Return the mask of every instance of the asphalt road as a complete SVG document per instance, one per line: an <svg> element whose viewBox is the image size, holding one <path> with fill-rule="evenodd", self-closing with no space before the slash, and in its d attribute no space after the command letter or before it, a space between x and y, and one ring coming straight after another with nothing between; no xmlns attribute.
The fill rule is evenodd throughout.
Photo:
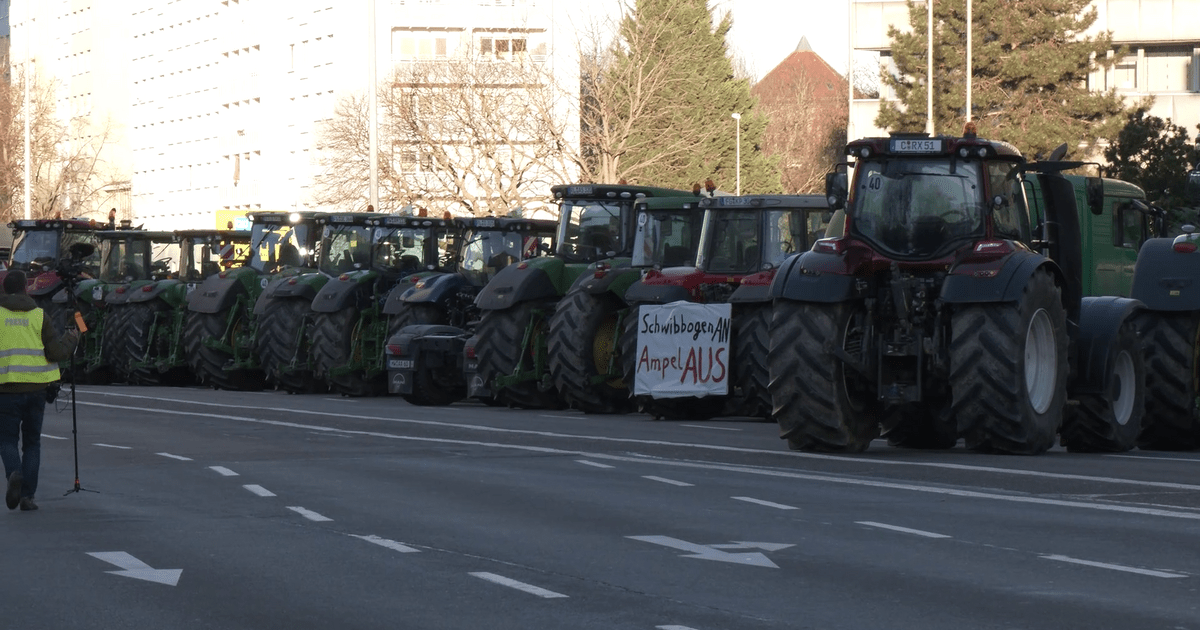
<svg viewBox="0 0 1200 630"><path fill-rule="evenodd" d="M840 457L789 452L771 424L737 420L656 423L645 416L586 416L572 412L506 410L472 405L417 409L396 398L361 399L192 389L88 386L78 388L79 493L62 494L74 487L70 410L47 409L39 512L0 512L0 628L41 629L553 629L708 630L729 629L1200 628L1200 453L1069 454L1058 449L1033 458L895 450L878 441L864 456Z"/></svg>

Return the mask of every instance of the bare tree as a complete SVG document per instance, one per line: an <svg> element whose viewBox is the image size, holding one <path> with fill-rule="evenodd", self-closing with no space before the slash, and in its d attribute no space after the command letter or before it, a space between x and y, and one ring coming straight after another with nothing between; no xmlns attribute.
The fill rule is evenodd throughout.
<svg viewBox="0 0 1200 630"><path fill-rule="evenodd" d="M769 155L779 156L784 190L789 193L807 193L823 191L824 176L839 159L846 140L847 105L845 97L845 83L831 96L817 96L826 91L818 90L810 77L801 74L794 76L794 80L784 83L761 83L755 88L760 100L760 106L770 119L763 139L764 151Z"/></svg>
<svg viewBox="0 0 1200 630"><path fill-rule="evenodd" d="M114 173L104 159L104 148L113 142L115 128L109 119L95 126L87 112L72 116L65 124L58 116L55 94L56 84L53 79L27 74L26 66L10 66L11 81L0 85L0 217L5 222L24 216L25 185L24 178L24 137L25 133L24 92L28 79L30 132L30 205L32 218L86 213L115 181Z"/></svg>
<svg viewBox="0 0 1200 630"><path fill-rule="evenodd" d="M386 87L380 89L379 164L380 210L391 211L410 204L440 215L445 210L476 215L505 214L512 209L545 200L551 184L572 180L580 165L565 98L570 92L559 89L547 68L525 59L498 61L467 55L452 59L398 65ZM365 205L364 183L369 176L366 97L351 94L340 101L333 118L321 132L325 171L315 180L317 204Z"/></svg>

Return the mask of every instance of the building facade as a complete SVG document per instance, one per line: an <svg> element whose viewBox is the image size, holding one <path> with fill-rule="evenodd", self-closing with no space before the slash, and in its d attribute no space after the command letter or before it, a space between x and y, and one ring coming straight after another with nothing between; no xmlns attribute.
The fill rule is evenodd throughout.
<svg viewBox="0 0 1200 630"><path fill-rule="evenodd" d="M367 93L371 54L382 81L396 64L453 55L467 44L498 58L526 54L567 73L578 65L555 58L554 0L40 0L14 3L11 16L15 64L26 55L59 84L59 115L87 115L94 129L108 122L114 140L104 159L112 166L113 197L88 209L100 217L125 194L128 216L150 228L212 227L216 210L294 209L311 208L310 186L318 163L320 125L331 118L339 98L351 92Z"/></svg>
<svg viewBox="0 0 1200 630"><path fill-rule="evenodd" d="M1128 51L1110 70L1091 73L1088 83L1095 90L1114 88L1132 102L1151 95L1155 102L1149 113L1185 127L1195 137L1200 119L1200 18L1200 0L1093 0L1092 5L1097 11L1098 18L1086 34L1091 36L1111 30L1115 46ZM910 31L908 10L904 0L851 0L851 48L856 60L874 56L882 72L894 71L887 32L890 25L905 31ZM874 123L882 100L894 97L881 82L879 97L851 99L850 138L887 134Z"/></svg>

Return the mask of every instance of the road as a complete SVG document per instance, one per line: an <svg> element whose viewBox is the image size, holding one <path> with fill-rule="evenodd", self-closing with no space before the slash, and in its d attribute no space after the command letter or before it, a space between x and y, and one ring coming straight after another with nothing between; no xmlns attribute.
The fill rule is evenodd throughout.
<svg viewBox="0 0 1200 630"><path fill-rule="evenodd" d="M587 416L570 411L522 411L466 405L419 409L394 398L365 399L128 386L85 386L78 390L79 493L62 494L74 486L70 410L47 409L39 511L0 513L0 627L30 629L119 628L222 629L599 629L612 630L1080 628L1200 628L1200 454L1132 452L1121 456L1070 454L1058 449L1033 458L896 450L878 441L867 454L845 457L789 452L771 424L734 419L659 423L642 416Z"/></svg>

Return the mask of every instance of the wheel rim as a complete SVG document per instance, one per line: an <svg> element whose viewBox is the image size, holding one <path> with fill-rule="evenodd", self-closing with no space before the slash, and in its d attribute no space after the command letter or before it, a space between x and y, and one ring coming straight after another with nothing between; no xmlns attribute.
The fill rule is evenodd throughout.
<svg viewBox="0 0 1200 630"><path fill-rule="evenodd" d="M1041 414L1048 410L1053 400L1056 387L1058 355L1051 320L1045 309L1038 309L1031 319L1027 331L1024 354L1024 364L1026 391L1031 405L1036 413Z"/></svg>
<svg viewBox="0 0 1200 630"><path fill-rule="evenodd" d="M1135 393L1135 373L1133 361L1129 352L1123 350L1117 357L1114 367L1112 389L1113 401L1113 410L1116 421L1123 426L1129 422L1133 412Z"/></svg>
<svg viewBox="0 0 1200 630"><path fill-rule="evenodd" d="M606 317L599 325L593 338L592 349L593 364L597 374L607 374L609 370L615 348L616 326L618 318L617 314L613 313ZM605 382L607 386L615 388L625 388L622 378L614 378Z"/></svg>

